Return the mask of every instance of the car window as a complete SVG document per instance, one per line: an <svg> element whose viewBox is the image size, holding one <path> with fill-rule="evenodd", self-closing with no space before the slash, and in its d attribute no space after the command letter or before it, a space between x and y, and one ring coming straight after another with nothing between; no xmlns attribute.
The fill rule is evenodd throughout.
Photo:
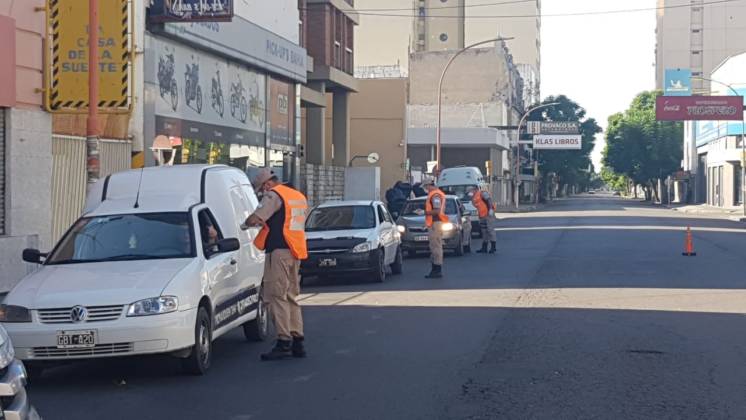
<svg viewBox="0 0 746 420"><path fill-rule="evenodd" d="M385 215L383 210L381 206L377 206L378 220L379 224L383 224L385 221Z"/></svg>
<svg viewBox="0 0 746 420"><path fill-rule="evenodd" d="M159 213L100 216L81 218L63 238L58 246L48 259L46 264L62 264L96 262L176 258L187 258L195 256L194 236L189 213Z"/></svg>
<svg viewBox="0 0 746 420"><path fill-rule="evenodd" d="M402 212L402 216L422 216L422 213L425 209L425 200L415 200L407 202ZM453 215L458 213L456 205L456 200L452 199L448 199L446 202L446 208L445 213L448 215Z"/></svg>
<svg viewBox="0 0 746 420"><path fill-rule="evenodd" d="M384 221L388 222L393 224L393 220L390 214L387 209L383 206L379 206L379 210L383 215Z"/></svg>
<svg viewBox="0 0 746 420"><path fill-rule="evenodd" d="M363 206L348 206L318 207L311 211L306 223L306 232L316 231L339 230L370 229L375 228L376 224L376 215L373 207L368 204Z"/></svg>
<svg viewBox="0 0 746 420"><path fill-rule="evenodd" d="M457 196L461 201L471 201L471 197L469 195L469 191L472 187L476 187L476 185L452 185L448 186L444 186L440 188L445 194Z"/></svg>
<svg viewBox="0 0 746 420"><path fill-rule="evenodd" d="M202 246L205 251L215 251L217 247L217 242L223 239L222 233L215 219L209 211L206 209L198 212L199 229Z"/></svg>

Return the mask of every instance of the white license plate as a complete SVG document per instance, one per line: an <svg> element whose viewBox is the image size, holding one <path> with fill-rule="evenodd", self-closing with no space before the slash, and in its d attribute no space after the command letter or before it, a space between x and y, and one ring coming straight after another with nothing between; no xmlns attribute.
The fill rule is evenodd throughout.
<svg viewBox="0 0 746 420"><path fill-rule="evenodd" d="M422 236L416 236L415 239L416 242L425 242L429 240L429 237L426 235Z"/></svg>
<svg viewBox="0 0 746 420"><path fill-rule="evenodd" d="M319 267L333 267L337 266L337 260L335 259L321 259L319 262Z"/></svg>
<svg viewBox="0 0 746 420"><path fill-rule="evenodd" d="M63 349L78 348L91 348L96 346L96 330L78 330L76 331L58 331L57 338L57 348Z"/></svg>

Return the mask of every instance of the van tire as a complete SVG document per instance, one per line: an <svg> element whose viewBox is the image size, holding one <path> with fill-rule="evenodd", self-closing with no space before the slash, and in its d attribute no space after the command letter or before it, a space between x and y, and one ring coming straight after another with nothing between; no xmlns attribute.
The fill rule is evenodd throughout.
<svg viewBox="0 0 746 420"><path fill-rule="evenodd" d="M259 292L259 299L257 309L257 314L256 318L243 324L244 337L249 341L256 342L261 342L266 340L269 334L269 323L270 323L268 307L263 300L261 289Z"/></svg>
<svg viewBox="0 0 746 420"><path fill-rule="evenodd" d="M212 324L210 316L205 306L200 306L198 310L195 325L195 344L192 348L190 355L186 358L182 360L182 368L186 373L199 376L204 375L210 367L212 352Z"/></svg>

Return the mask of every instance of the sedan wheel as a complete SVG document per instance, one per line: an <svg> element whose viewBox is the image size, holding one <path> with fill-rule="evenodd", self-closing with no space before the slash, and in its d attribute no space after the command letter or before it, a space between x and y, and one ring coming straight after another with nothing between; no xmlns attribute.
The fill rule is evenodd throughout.
<svg viewBox="0 0 746 420"><path fill-rule="evenodd" d="M211 358L212 335L210 317L205 307L201 306L198 311L195 326L195 344L192 349L190 356L183 360L183 367L186 372L195 375L204 375L210 366Z"/></svg>
<svg viewBox="0 0 746 420"><path fill-rule="evenodd" d="M386 277L385 253L382 249L378 249L380 250L375 251L376 255L376 267L373 267L373 278L375 282L384 282Z"/></svg>
<svg viewBox="0 0 746 420"><path fill-rule="evenodd" d="M456 256L463 256L464 254L463 238L460 234L458 243L455 249L454 250Z"/></svg>
<svg viewBox="0 0 746 420"><path fill-rule="evenodd" d="M391 266L392 274L393 274L397 275L402 273L403 269L403 257L401 247L398 247L396 253L396 257L394 262Z"/></svg>

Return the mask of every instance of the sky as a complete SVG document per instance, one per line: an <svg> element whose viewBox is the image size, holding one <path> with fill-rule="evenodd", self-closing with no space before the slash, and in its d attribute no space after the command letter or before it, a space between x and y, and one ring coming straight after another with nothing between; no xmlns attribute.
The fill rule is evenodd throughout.
<svg viewBox="0 0 746 420"><path fill-rule="evenodd" d="M559 17L543 17L542 24L542 96L565 94L585 108L589 117L595 118L602 127L606 127L608 117L617 112L625 110L637 94L655 87L655 40L656 11L641 12L600 16ZM654 0L542 0L542 15L603 10L650 8L657 6ZM595 168L600 171L601 153L604 147L602 133L597 139L593 157Z"/></svg>

